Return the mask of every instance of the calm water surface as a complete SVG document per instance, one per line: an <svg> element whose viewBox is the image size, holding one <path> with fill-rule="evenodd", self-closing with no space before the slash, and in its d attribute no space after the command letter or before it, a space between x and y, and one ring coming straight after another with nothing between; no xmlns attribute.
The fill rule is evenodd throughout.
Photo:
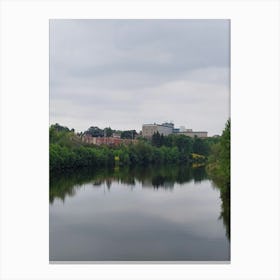
<svg viewBox="0 0 280 280"><path fill-rule="evenodd" d="M221 218L221 203L219 189L208 179L203 167L197 168L192 168L185 166L166 166L162 167L136 168L132 169L122 168L117 168L110 170L83 170L62 175L51 176L50 189L49 223L50 227L50 261L230 261L230 243L227 237L227 222Z"/></svg>

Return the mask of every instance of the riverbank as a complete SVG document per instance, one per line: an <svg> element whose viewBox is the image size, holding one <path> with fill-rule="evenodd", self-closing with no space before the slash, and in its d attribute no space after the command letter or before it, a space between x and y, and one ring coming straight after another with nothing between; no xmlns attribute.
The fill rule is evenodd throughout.
<svg viewBox="0 0 280 280"><path fill-rule="evenodd" d="M182 135L174 135L163 137L163 141L159 143L144 139L139 139L137 143L133 143L126 145L115 146L101 145L98 146L85 143L71 131L57 131L50 127L50 148L49 152L50 158L50 170L61 170L74 169L84 167L105 167L118 165L125 166L139 165L144 166L151 164L168 164L173 163L177 164L188 163L206 163L211 141L217 141L217 139L195 139Z"/></svg>
<svg viewBox="0 0 280 280"><path fill-rule="evenodd" d="M207 162L206 171L209 177L220 190L220 197L222 202L222 206L221 216L227 229L228 238L230 238L230 190L231 186L230 181L230 121L228 121L224 130L221 137L220 141L211 147L211 152Z"/></svg>

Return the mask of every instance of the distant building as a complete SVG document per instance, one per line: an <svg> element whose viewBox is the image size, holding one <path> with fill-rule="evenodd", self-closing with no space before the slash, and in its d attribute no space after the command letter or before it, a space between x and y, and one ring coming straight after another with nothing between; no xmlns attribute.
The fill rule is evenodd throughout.
<svg viewBox="0 0 280 280"><path fill-rule="evenodd" d="M158 133L163 135L166 136L173 133L174 125L173 123L167 123L159 124L153 123L155 124L143 124L142 129L142 136L147 138L151 138L153 135L153 134L158 132Z"/></svg>
<svg viewBox="0 0 280 280"><path fill-rule="evenodd" d="M192 129L187 129L187 130L183 132L179 132L178 134L180 135L184 135L188 136L192 138L196 137L201 138L207 138L208 134L206 131L192 131Z"/></svg>
<svg viewBox="0 0 280 280"><path fill-rule="evenodd" d="M147 138L152 137L152 135L158 131L157 126L157 124L143 124L142 127L142 136Z"/></svg>
<svg viewBox="0 0 280 280"><path fill-rule="evenodd" d="M91 135L87 134L81 136L81 140L85 143L90 144L94 144L94 140L93 139L97 137L92 137Z"/></svg>
<svg viewBox="0 0 280 280"><path fill-rule="evenodd" d="M186 130L185 126L180 126L179 132L180 131L181 132L185 132Z"/></svg>
<svg viewBox="0 0 280 280"><path fill-rule="evenodd" d="M113 133L112 137L117 138L121 138L121 134L119 133Z"/></svg>
<svg viewBox="0 0 280 280"><path fill-rule="evenodd" d="M99 146L100 145L117 146L123 144L127 145L131 143L137 143L138 141L139 140L131 139L122 139L118 137L92 137L91 135L87 135L87 134L82 136L82 141L85 143Z"/></svg>
<svg viewBox="0 0 280 280"><path fill-rule="evenodd" d="M194 131L191 129L186 129L183 125L179 128L174 128L174 124L173 123L169 123L165 122L167 123L158 124L154 123L155 124L143 124L142 129L142 136L147 138L151 138L155 133L163 134L161 135L166 136L172 134L186 135L192 138L196 137L201 138L207 138L208 134L206 131Z"/></svg>

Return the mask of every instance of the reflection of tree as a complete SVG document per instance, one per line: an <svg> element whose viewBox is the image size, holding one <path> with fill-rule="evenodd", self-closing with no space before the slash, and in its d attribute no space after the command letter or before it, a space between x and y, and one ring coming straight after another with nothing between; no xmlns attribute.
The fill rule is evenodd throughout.
<svg viewBox="0 0 280 280"><path fill-rule="evenodd" d="M227 188L225 193L223 193L221 192L222 205L221 216L223 218L223 222L225 226L228 239L230 239L230 188Z"/></svg>
<svg viewBox="0 0 280 280"><path fill-rule="evenodd" d="M165 179L163 176L157 175L158 176L154 176L151 181L152 181L152 185L157 188L164 185Z"/></svg>
<svg viewBox="0 0 280 280"><path fill-rule="evenodd" d="M110 190L112 182L112 180L111 179L107 179L106 182L107 189Z"/></svg>
<svg viewBox="0 0 280 280"><path fill-rule="evenodd" d="M55 200L53 199L58 198L64 201L66 196L72 196L75 194L75 190L81 186L86 183L92 183L93 186L99 186L102 184L102 180L96 176L98 174L104 178L111 172L106 169L100 170L99 173L93 169L80 169L79 172L70 171L65 171L63 174L59 173L50 173L50 183L49 198L51 204Z"/></svg>
<svg viewBox="0 0 280 280"><path fill-rule="evenodd" d="M207 174L204 167L197 167L199 168L194 168L192 169L193 177L195 182L200 182L206 179L207 178Z"/></svg>
<svg viewBox="0 0 280 280"><path fill-rule="evenodd" d="M84 184L89 183L94 187L98 188L105 184L109 190L113 182L120 182L125 185L132 186L136 185L136 181L140 182L143 188L152 188L155 190L162 189L169 190L174 188L174 183L183 184L193 180L198 183L208 178L204 166L200 166L193 168L187 165L177 166L179 165L163 165L165 166L135 167L124 167L112 169L81 169L78 171L66 172L63 174L50 174L50 203L53 203L54 199L61 199L63 202L67 196L74 196L77 189L81 187ZM213 182L213 186L219 189L220 193L220 197L222 202L221 207L221 212L220 216L223 220L223 221L228 239L230 239L230 188L228 184L226 187L224 181L211 178Z"/></svg>
<svg viewBox="0 0 280 280"><path fill-rule="evenodd" d="M223 219L226 229L228 238L230 238L230 128L231 124L229 119L226 124L225 128L219 141L211 147L211 151L206 169L209 176L213 181L220 191L220 195L222 202L221 216Z"/></svg>
<svg viewBox="0 0 280 280"><path fill-rule="evenodd" d="M230 240L230 185L225 186L223 182L222 181L218 181L214 179L212 179L214 184L213 185L214 187L219 189L220 193L221 202L222 202L221 206L221 210L220 217L221 218L223 219L223 223L225 227L226 231L227 238Z"/></svg>
<svg viewBox="0 0 280 280"><path fill-rule="evenodd" d="M120 179L121 183L127 185L131 185L135 186L136 182L135 183L135 178L130 176L128 176Z"/></svg>
<svg viewBox="0 0 280 280"><path fill-rule="evenodd" d="M135 167L127 167L111 169L80 169L79 172L75 171L64 172L64 174L50 174L50 202L52 203L55 198L58 198L64 200L66 196L71 196L75 194L75 190L86 183L90 183L95 187L100 187L104 182L109 190L113 181L120 182L126 185L132 186L136 185L136 180L142 183L142 187L152 187L156 189L161 188L166 189L170 189L174 188L174 183L183 184L192 180L199 182L207 178L204 167L193 168L187 165L178 166L176 165L165 165L163 166L155 166L143 167L139 166Z"/></svg>

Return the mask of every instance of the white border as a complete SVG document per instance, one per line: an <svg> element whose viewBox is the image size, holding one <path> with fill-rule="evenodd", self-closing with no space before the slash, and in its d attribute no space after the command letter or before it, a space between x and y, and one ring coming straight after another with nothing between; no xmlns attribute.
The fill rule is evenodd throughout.
<svg viewBox="0 0 280 280"><path fill-rule="evenodd" d="M105 1L101 2L77 1L21 1L1 1L1 191L0 195L1 217L1 260L0 267L2 279L184 279L280 279L279 236L279 103L279 1L155 1L151 2L139 1ZM176 264L164 265L160 264L102 265L50 265L48 258L48 99L48 18L231 18L231 74L232 156L232 207L231 264Z"/></svg>

